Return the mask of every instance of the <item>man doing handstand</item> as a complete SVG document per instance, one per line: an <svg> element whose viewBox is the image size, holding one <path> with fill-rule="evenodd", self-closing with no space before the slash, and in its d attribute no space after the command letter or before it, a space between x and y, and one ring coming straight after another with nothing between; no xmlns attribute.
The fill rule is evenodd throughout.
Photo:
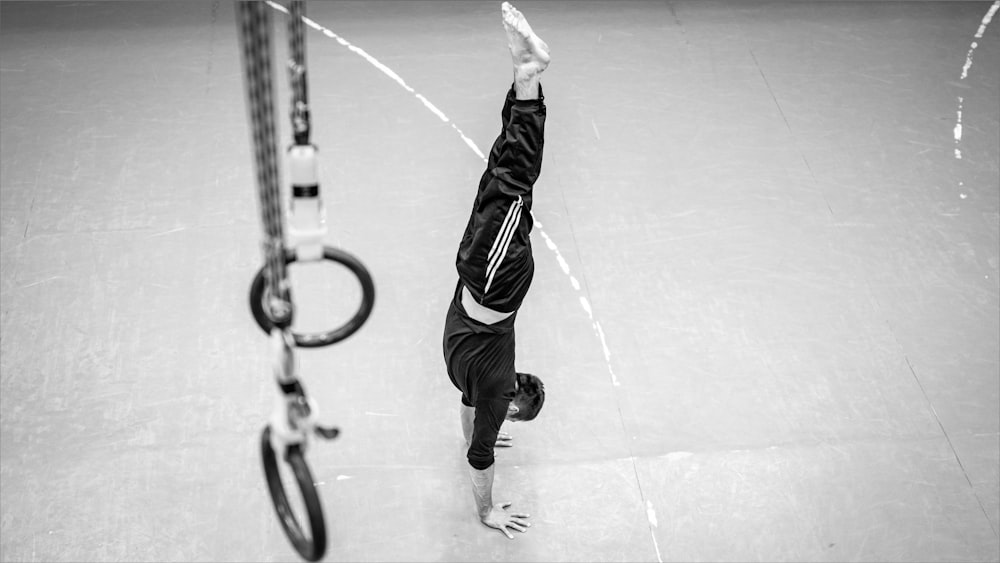
<svg viewBox="0 0 1000 563"><path fill-rule="evenodd" d="M544 401L544 387L536 376L515 372L514 320L531 283L534 267L530 242L532 190L541 168L546 110L539 79L549 62L548 46L535 34L520 12L504 1L501 12L513 61L514 81L502 110L502 129L492 148L458 252L456 262L459 278L448 312L444 334L444 355L450 380L462 393L461 422L465 438L475 501L481 522L514 538L508 529L526 532L528 514L508 512L509 502L493 504L494 446L510 446L511 437L499 431L504 420L523 421L535 419Z"/></svg>

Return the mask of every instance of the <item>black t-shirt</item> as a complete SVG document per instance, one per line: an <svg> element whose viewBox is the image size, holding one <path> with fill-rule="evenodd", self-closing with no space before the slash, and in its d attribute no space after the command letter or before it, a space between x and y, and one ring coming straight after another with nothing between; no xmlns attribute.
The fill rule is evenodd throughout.
<svg viewBox="0 0 1000 563"><path fill-rule="evenodd" d="M514 398L516 383L514 322L516 314L492 325L483 324L469 317L461 303L462 284L459 282L446 319L444 339L444 354L449 376L457 388L462 391L462 404L475 408L475 418L472 439L467 455L470 465L480 470L490 467L494 461L494 446L510 402Z"/></svg>

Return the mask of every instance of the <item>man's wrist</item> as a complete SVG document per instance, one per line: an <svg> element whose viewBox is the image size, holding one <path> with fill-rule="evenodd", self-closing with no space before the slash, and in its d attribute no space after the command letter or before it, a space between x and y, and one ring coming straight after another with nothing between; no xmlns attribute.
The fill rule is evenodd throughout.
<svg viewBox="0 0 1000 563"><path fill-rule="evenodd" d="M489 516L492 506L493 465L491 464L487 469L480 470L470 466L470 473L472 478L473 492L478 514L481 520L484 520Z"/></svg>

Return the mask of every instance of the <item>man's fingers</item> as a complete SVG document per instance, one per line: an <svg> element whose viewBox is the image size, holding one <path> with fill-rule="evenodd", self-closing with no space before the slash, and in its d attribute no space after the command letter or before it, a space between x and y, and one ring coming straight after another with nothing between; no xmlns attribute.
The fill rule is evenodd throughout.
<svg viewBox="0 0 1000 563"><path fill-rule="evenodd" d="M513 535L505 528L510 524L503 523L503 524L492 523L488 523L487 526L498 530L505 534L509 539L513 539Z"/></svg>
<svg viewBox="0 0 1000 563"><path fill-rule="evenodd" d="M511 521L524 526L530 527L531 525L530 523L520 517L512 516Z"/></svg>
<svg viewBox="0 0 1000 563"><path fill-rule="evenodd" d="M526 532L526 527L523 526L513 522L507 523L507 527L513 529L522 533Z"/></svg>
<svg viewBox="0 0 1000 563"><path fill-rule="evenodd" d="M513 518L524 519L531 517L527 514L523 513L512 513L509 515Z"/></svg>

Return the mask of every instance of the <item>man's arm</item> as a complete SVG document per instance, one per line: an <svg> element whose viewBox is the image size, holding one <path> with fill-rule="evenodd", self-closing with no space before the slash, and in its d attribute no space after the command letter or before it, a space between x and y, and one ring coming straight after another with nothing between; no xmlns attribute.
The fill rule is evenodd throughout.
<svg viewBox="0 0 1000 563"><path fill-rule="evenodd" d="M469 407L461 403L460 410L460 415L463 433L465 440L466 447L470 447L471 443L474 425L475 411L474 407Z"/></svg>
<svg viewBox="0 0 1000 563"><path fill-rule="evenodd" d="M508 528L524 533L531 524L525 520L530 515L522 513L510 513L506 510L511 506L511 502L492 504L492 488L494 477L494 464L483 470L479 470L470 466L470 474L472 479L474 495L477 507L477 511L481 521L486 526L497 529L504 533L510 539L514 539Z"/></svg>
<svg viewBox="0 0 1000 563"><path fill-rule="evenodd" d="M484 470L478 470L470 465L470 474L472 479L474 496L477 508L477 513L481 520L487 516L492 506L492 488L494 477L493 464ZM475 408L462 404L460 413L463 432L467 448L471 445L474 428Z"/></svg>
<svg viewBox="0 0 1000 563"><path fill-rule="evenodd" d="M493 507L492 496L492 488L494 480L494 469L495 463L482 471L470 466L470 473L472 480L474 497L478 514L480 518L484 523L489 516Z"/></svg>
<svg viewBox="0 0 1000 563"><path fill-rule="evenodd" d="M492 500L492 488L494 480L494 470L495 464L491 463L487 468L479 469L470 465L470 476L472 481L474 498L478 515L482 523L487 526L502 531L508 538L514 539L508 528L523 532L531 525L525 520L529 515L521 513L508 513L507 508L511 506L510 502L494 504ZM461 411L461 420L466 443L471 445L475 427L475 409L462 404Z"/></svg>
<svg viewBox="0 0 1000 563"><path fill-rule="evenodd" d="M475 410L473 407L468 407L463 404L460 407L460 417L466 447L470 447L474 428ZM504 431L499 431L495 445L497 447L512 447L512 436Z"/></svg>

